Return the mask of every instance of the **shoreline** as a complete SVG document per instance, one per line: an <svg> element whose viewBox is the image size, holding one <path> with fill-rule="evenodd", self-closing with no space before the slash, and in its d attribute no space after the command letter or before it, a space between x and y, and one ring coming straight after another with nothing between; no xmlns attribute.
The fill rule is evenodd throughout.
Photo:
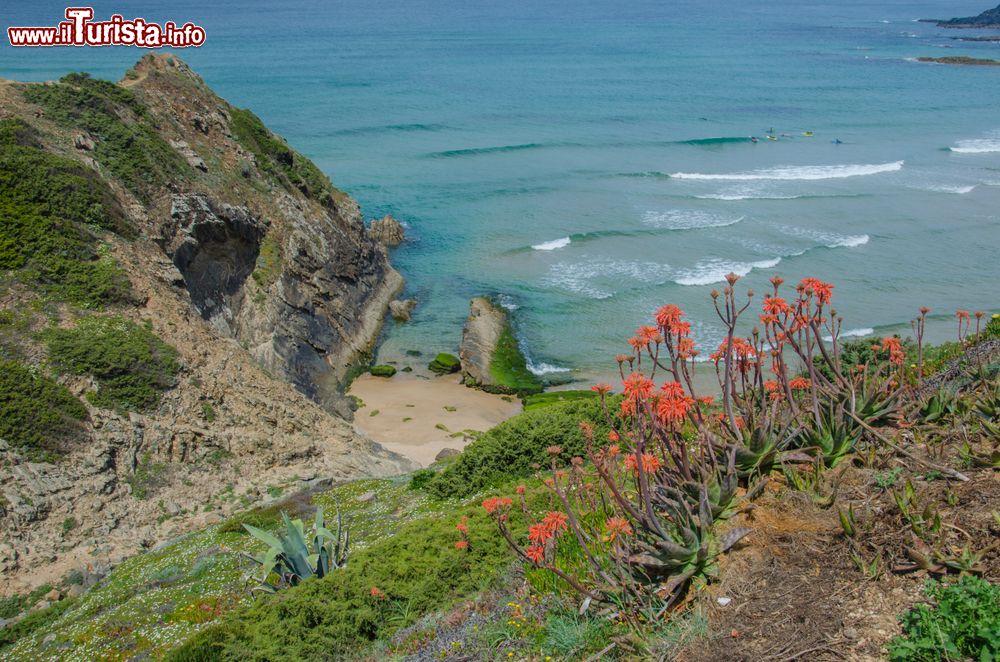
<svg viewBox="0 0 1000 662"><path fill-rule="evenodd" d="M346 394L360 399L361 403L354 415L354 428L388 450L412 460L423 467L430 466L441 451L449 449L461 452L477 435L522 412L521 400L514 396L493 395L461 384L459 374L439 376L415 369L412 373L400 373L388 378L363 374L353 381Z"/></svg>

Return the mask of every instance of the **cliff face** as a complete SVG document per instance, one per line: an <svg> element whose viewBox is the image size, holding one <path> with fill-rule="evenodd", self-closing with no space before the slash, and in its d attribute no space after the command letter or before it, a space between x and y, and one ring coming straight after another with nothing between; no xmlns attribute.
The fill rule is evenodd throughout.
<svg viewBox="0 0 1000 662"><path fill-rule="evenodd" d="M188 67L175 58L147 56L135 67L135 79L124 83L142 98L170 143L194 165L192 187L170 195L168 207L151 219L149 229L179 269L196 308L220 333L237 339L265 368L288 379L301 391L328 409L347 415L339 392L351 367L373 347L390 301L402 288L402 278L389 264L384 247L366 230L357 203L331 185L314 166L271 133L250 112L235 109L211 92Z"/></svg>
<svg viewBox="0 0 1000 662"><path fill-rule="evenodd" d="M384 245L369 235L357 204L248 111L236 109L213 93L183 62L170 55L146 55L118 86L80 76L44 86L0 81L0 313L0 359L55 382L81 408L54 456L41 454L31 444L53 449L42 430L31 430L31 405L41 392L4 384L28 405L18 427L0 425L0 505L0 572L5 594L58 578L75 569L106 565L170 537L319 480L391 475L411 469L412 464L358 435L340 414L350 414L339 391L352 366L372 348L391 300L403 283L389 263ZM145 329L176 350L176 369L153 385L160 391L149 406L108 406L110 375L91 370L57 370L44 334L95 318L113 318L121 328ZM64 234L57 245L37 231L43 224ZM28 240L25 257L9 236ZM77 204L89 185L93 205ZM116 354L113 344L101 361Z"/></svg>

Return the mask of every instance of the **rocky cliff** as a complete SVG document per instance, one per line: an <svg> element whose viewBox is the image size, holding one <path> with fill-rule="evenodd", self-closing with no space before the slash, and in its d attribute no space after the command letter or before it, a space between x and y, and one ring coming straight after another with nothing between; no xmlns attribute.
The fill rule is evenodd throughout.
<svg viewBox="0 0 1000 662"><path fill-rule="evenodd" d="M82 566L106 564L251 504L274 499L313 480L388 475L410 469L409 463L357 435L343 417L351 414L340 391L352 368L370 352L402 279L389 263L385 246L366 230L358 205L249 111L237 109L218 97L182 61L171 55L146 55L117 86L77 74L46 85L0 82L1 214L5 228L0 244L0 357L40 381L30 389L13 384L10 402L27 402L60 388L82 407L57 445L10 404L7 438L0 441L0 568L6 593L43 582ZM79 346L59 363L53 358L53 333L78 328L91 317L114 319L125 345L147 330L158 348L171 348L169 373L150 385L133 383L144 367L134 365L111 375L81 361ZM115 359L113 341L108 349L90 362Z"/></svg>
<svg viewBox="0 0 1000 662"><path fill-rule="evenodd" d="M479 388L488 392L526 394L542 391L542 383L528 368L526 359L515 337L513 327L506 311L486 297L476 297L470 301L470 311L465 323L459 354L464 383L468 386Z"/></svg>
<svg viewBox="0 0 1000 662"><path fill-rule="evenodd" d="M938 26L949 28L1000 28L1000 4L995 8L987 10L976 16L972 17L955 18L945 21L938 22Z"/></svg>

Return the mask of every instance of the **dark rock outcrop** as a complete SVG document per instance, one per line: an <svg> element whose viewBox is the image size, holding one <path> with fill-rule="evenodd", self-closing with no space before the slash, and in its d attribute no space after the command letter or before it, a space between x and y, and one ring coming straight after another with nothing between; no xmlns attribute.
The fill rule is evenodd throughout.
<svg viewBox="0 0 1000 662"><path fill-rule="evenodd" d="M972 17L955 18L937 23L938 26L948 28L986 28L991 29L1000 28L1000 4L995 8L987 10L976 16Z"/></svg>

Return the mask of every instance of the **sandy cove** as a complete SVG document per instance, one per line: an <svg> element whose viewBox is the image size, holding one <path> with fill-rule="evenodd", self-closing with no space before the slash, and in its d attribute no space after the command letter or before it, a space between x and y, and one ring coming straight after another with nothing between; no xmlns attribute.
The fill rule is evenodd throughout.
<svg viewBox="0 0 1000 662"><path fill-rule="evenodd" d="M490 394L461 385L458 375L437 376L415 372L399 373L390 378L362 375L353 382L348 393L361 399L363 405L355 413L354 424L356 429L389 450L415 461L425 467L431 465L440 451L447 448L462 450L472 439L459 433L470 430L484 432L522 411L522 405L516 397Z"/></svg>

